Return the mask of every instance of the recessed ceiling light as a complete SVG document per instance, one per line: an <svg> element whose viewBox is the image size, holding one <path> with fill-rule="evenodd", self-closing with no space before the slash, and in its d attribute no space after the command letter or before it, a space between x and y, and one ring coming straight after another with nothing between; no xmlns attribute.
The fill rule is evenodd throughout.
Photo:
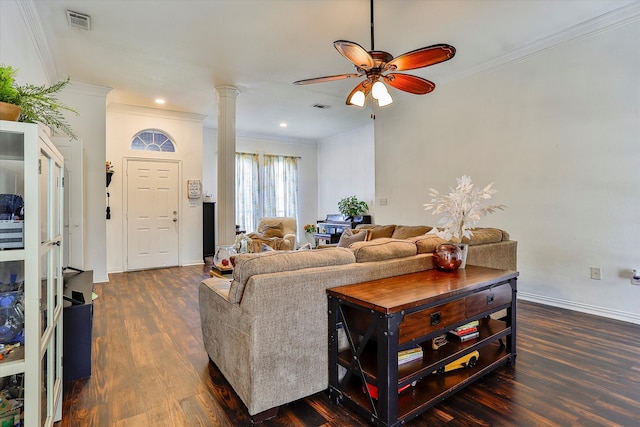
<svg viewBox="0 0 640 427"><path fill-rule="evenodd" d="M155 99L155 103L160 105L165 104L165 100L160 98L156 98L158 99Z"/></svg>
<svg viewBox="0 0 640 427"><path fill-rule="evenodd" d="M280 126L281 128L285 128L287 127L287 123L283 122L281 124L280 122Z"/></svg>

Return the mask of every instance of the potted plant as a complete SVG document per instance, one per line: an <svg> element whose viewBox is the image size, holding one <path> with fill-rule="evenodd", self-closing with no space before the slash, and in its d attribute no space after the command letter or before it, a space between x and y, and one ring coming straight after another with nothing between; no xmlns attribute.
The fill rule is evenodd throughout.
<svg viewBox="0 0 640 427"><path fill-rule="evenodd" d="M443 194L432 188L428 189L431 197L430 203L424 204L425 210L432 210L432 215L441 214L442 216L438 223L439 229L435 227L432 231L441 238L460 246L462 250L460 267L463 268L466 261L467 244L463 244L463 238L470 238L473 234L472 230L477 224L482 216L504 209L505 205L486 205L487 201L491 199L496 190L492 190L493 182L482 189L475 188L469 176L465 175L457 179L457 185L455 189L451 188L449 194ZM443 250L445 248L436 248L436 251Z"/></svg>
<svg viewBox="0 0 640 427"><path fill-rule="evenodd" d="M354 194L353 196L342 198L338 203L338 207L339 211L347 220L349 219L356 220L357 217L360 217L368 211L368 205L363 201L359 201Z"/></svg>
<svg viewBox="0 0 640 427"><path fill-rule="evenodd" d="M0 102L14 105L12 109L19 107L20 111L16 120L21 122L32 123L40 122L67 135L73 139L78 138L62 114L62 109L78 115L77 111L61 102L54 95L70 83L70 78L58 82L51 86L26 84L17 86L14 82L17 70L9 66L0 65ZM11 117L2 117L6 120Z"/></svg>
<svg viewBox="0 0 640 427"><path fill-rule="evenodd" d="M18 104L18 91L14 86L14 81L16 73L16 70L9 66L0 66L0 119L14 121L18 120L18 118L22 110Z"/></svg>

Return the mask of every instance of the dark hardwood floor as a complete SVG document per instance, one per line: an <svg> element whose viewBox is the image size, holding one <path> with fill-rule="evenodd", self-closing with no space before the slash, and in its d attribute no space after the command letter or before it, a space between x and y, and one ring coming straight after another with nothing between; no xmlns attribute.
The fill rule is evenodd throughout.
<svg viewBox="0 0 640 427"><path fill-rule="evenodd" d="M110 275L110 283L95 285L95 291L99 296L94 305L93 350L93 370L92 377L64 384L63 420L55 426L238 426L251 425L245 407L217 369L209 360L203 347L198 309L198 283L209 274L207 267L195 266ZM517 365L500 368L407 424L413 426L640 426L640 326L522 301L518 305ZM263 427L288 426L368 426L367 421L330 402L322 392L281 408L278 417L263 423Z"/></svg>

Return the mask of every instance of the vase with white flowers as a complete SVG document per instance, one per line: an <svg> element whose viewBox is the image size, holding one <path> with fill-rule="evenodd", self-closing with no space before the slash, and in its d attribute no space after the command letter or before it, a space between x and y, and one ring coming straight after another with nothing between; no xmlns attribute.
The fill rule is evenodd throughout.
<svg viewBox="0 0 640 427"><path fill-rule="evenodd" d="M466 263L466 255L467 245L462 242L464 238L470 239L473 234L473 229L482 217L497 210L503 210L506 206L498 204L486 204L496 192L493 188L493 182L483 188L475 188L470 176L465 175L456 179L457 183L456 189L450 188L449 194L443 194L432 188L428 189L431 199L429 203L424 204L425 210L432 210L433 215L443 215L438 223L438 228L431 230L441 238L449 241L462 248L463 253L460 265L454 268L463 268ZM448 264L453 265L455 261Z"/></svg>

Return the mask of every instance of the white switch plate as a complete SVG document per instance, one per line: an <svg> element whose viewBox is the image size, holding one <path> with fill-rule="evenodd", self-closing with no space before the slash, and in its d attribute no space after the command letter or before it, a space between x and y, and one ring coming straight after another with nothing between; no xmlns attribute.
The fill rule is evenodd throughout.
<svg viewBox="0 0 640 427"><path fill-rule="evenodd" d="M590 270L590 275L591 279L597 280L601 280L601 271L599 267L591 267Z"/></svg>

